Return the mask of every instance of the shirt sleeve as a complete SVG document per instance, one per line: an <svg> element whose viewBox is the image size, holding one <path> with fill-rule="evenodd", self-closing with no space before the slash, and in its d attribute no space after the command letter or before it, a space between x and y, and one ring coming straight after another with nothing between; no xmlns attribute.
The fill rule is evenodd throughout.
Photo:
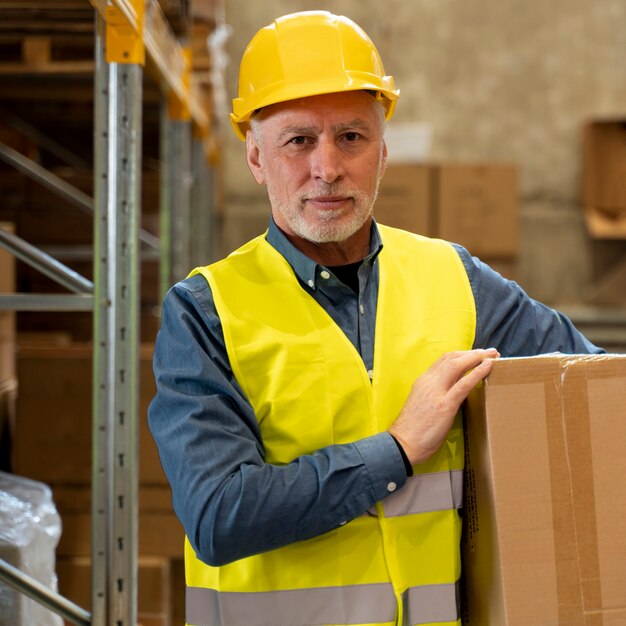
<svg viewBox="0 0 626 626"><path fill-rule="evenodd" d="M212 565L220 565L324 533L352 520L389 494L388 485L394 483L400 488L407 478L402 457L391 435L385 432L348 444L330 446L298 458L286 465L272 465L264 461L264 448L254 411L234 377L228 361L220 321L215 310L209 286L203 276L195 276L174 286L164 300L160 330L157 337L153 365L158 390L148 410L149 425L158 448L161 462L172 489L174 510L199 558Z"/></svg>
<svg viewBox="0 0 626 626"><path fill-rule="evenodd" d="M464 247L455 244L468 275L476 305L476 331L474 348L496 347L503 357L530 356L555 352L566 354L582 354L605 353L603 349L593 344L578 331L570 320L563 314L531 298L516 282L506 279L476 257L472 257Z"/></svg>

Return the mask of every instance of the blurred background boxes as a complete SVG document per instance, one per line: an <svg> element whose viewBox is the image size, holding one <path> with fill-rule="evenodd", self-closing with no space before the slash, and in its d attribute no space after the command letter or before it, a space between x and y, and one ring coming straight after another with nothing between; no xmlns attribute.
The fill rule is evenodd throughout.
<svg viewBox="0 0 626 626"><path fill-rule="evenodd" d="M12 472L46 482L50 487L62 521L62 531L57 550L60 591L85 609L90 604L91 506L92 410L92 349L90 343L76 342L66 333L32 333L20 334L17 369L20 385L12 441ZM155 392L155 385L152 373L153 344L142 344L140 348L138 425L139 439L139 501L138 532L139 572L139 623L145 626L171 626L184 623L184 575L182 567L184 532L172 509L170 489L160 464L157 451L147 425L147 408ZM164 585L167 592L157 592Z"/></svg>
<svg viewBox="0 0 626 626"><path fill-rule="evenodd" d="M21 341L17 364L17 370L20 383L13 451L13 466L16 473L54 485L62 483L91 485L92 399L92 349L88 343L73 343L63 346L50 341L45 344L39 339L36 344ZM155 392L155 384L152 372L152 344L143 344L140 348L139 446L140 450L139 473L141 484L168 486L159 460L157 450L149 431L146 418L148 406ZM54 419L50 419L50 409L54 407Z"/></svg>
<svg viewBox="0 0 626 626"><path fill-rule="evenodd" d="M626 304L626 255L623 250L626 239L626 118L591 119L583 127L582 174L582 201L587 231L592 240L594 280L586 291L586 300L593 305L623 308Z"/></svg>
<svg viewBox="0 0 626 626"><path fill-rule="evenodd" d="M483 259L516 257L519 251L519 198L517 169L515 165L492 163L467 165L457 164L446 164L437 166L434 171L435 179L435 201L436 231L435 236L464 245L473 254Z"/></svg>
<svg viewBox="0 0 626 626"><path fill-rule="evenodd" d="M184 532L172 509L170 491L168 487L150 486L141 485L139 489L139 555L144 556L155 556L171 558L182 558L183 552ZM90 491L88 487L68 484L52 485L53 496L63 522L63 530L56 553L64 557L80 556L85 557L91 555L91 530Z"/></svg>
<svg viewBox="0 0 626 626"><path fill-rule="evenodd" d="M375 206L375 217L382 223L428 236L441 238L464 246L473 255L490 264L510 278L515 278L515 264L519 254L520 224L518 167L507 163L390 163L381 182L379 196Z"/></svg>
<svg viewBox="0 0 626 626"><path fill-rule="evenodd" d="M626 119L615 119L613 120L593 120L586 124L584 130L583 163L583 201L587 226L592 237L603 239L626 239Z"/></svg>
<svg viewBox="0 0 626 626"><path fill-rule="evenodd" d="M147 626L170 626L172 613L170 587L171 571L171 564L168 559L153 557L139 557L138 562L138 579L137 583L138 593L137 601L138 613L138 623ZM57 562L57 572L59 579L59 592L73 602L87 610L91 610L91 562L89 558L83 557L60 558Z"/></svg>
<svg viewBox="0 0 626 626"><path fill-rule="evenodd" d="M374 217L381 223L424 235L428 235L434 231L431 196L434 190L431 176L432 168L428 165L403 163L388 164L379 188L379 194L374 209Z"/></svg>

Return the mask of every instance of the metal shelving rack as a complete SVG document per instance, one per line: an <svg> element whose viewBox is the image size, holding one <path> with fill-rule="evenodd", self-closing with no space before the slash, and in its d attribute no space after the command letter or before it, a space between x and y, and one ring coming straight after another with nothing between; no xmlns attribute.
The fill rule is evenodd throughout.
<svg viewBox="0 0 626 626"><path fill-rule="evenodd" d="M176 39L156 0L89 0L95 9L94 142L94 200L9 148L0 144L0 158L94 216L93 283L14 235L0 232L0 244L74 293L65 295L15 294L0 296L0 308L16 310L93 310L93 442L92 495L92 610L90 614L36 582L0 560L0 578L76 624L135 626L137 617L138 452L137 439L139 316L138 301L141 245L159 252L161 294L188 271L202 249L205 259L211 258L214 239L211 228L213 170L208 157L216 153L210 117L191 79L191 52ZM146 54L156 69L162 93L161 120L161 167L160 240L140 228L141 141L142 127L142 81Z"/></svg>

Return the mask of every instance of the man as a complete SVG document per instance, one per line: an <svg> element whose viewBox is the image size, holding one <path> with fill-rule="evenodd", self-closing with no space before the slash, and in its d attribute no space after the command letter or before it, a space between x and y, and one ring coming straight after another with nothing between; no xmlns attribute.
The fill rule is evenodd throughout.
<svg viewBox="0 0 626 626"><path fill-rule="evenodd" d="M316 624L460 624L459 597L463 440L459 409L470 390L488 374L495 357L557 351L573 353L600 351L579 334L565 317L529 298L515 283L507 282L459 246L376 225L371 213L387 155L383 133L399 94L367 35L353 21L324 12L303 12L282 17L255 35L241 61L239 92L231 117L236 134L246 142L247 163L256 181L267 188L272 214L268 232L214 265L198 269L171 290L166 299L154 357L158 390L148 416L173 493L173 505L186 531L187 622L191 625L306 626Z"/></svg>

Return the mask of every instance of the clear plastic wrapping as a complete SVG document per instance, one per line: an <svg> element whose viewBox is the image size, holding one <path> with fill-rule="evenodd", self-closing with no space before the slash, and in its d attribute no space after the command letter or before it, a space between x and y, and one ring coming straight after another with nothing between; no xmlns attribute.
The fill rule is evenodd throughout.
<svg viewBox="0 0 626 626"><path fill-rule="evenodd" d="M61 521L53 501L50 488L45 484L10 474L0 472L0 558L11 564L53 590L57 591L57 580L55 570L55 550L61 536ZM63 619L7 584L0 581L0 626L63 626Z"/></svg>

